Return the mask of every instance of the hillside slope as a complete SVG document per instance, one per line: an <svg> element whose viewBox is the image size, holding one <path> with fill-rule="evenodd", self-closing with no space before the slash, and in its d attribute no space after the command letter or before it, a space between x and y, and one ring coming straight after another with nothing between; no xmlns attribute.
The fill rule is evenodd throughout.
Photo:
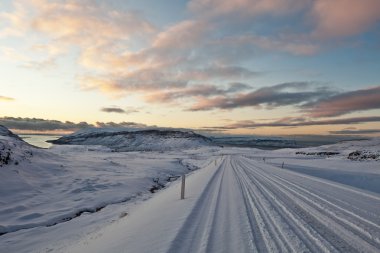
<svg viewBox="0 0 380 253"><path fill-rule="evenodd" d="M102 145L110 148L116 151L164 151L182 149L197 148L211 145L211 140L203 136L190 131L158 130L125 131L119 130L111 131L103 129L89 129L91 130L77 132L70 135L64 136L50 143L57 144L84 145Z"/></svg>
<svg viewBox="0 0 380 253"><path fill-rule="evenodd" d="M30 145L25 142L18 136L14 134L4 126L0 125L0 167L7 165L13 164L18 165L21 161L26 160L32 156L35 149L34 147Z"/></svg>

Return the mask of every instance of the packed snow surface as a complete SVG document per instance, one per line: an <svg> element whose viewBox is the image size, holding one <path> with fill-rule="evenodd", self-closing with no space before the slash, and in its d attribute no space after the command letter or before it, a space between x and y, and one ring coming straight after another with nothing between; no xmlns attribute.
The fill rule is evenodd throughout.
<svg viewBox="0 0 380 253"><path fill-rule="evenodd" d="M0 252L84 252L299 252L380 252L380 162L375 159L348 159L351 152L379 152L379 139L338 144L306 149L288 149L269 151L247 148L223 148L210 146L207 141L190 149L142 152L112 152L116 147L85 145L56 145L46 150L34 148L3 129L0 134L0 150L2 157L10 155L0 167ZM180 201L180 180L175 179L187 173L185 199Z"/></svg>
<svg viewBox="0 0 380 253"><path fill-rule="evenodd" d="M70 252L380 252L380 196L350 187L287 170L239 155L224 155L211 160L202 170L188 178L187 198L179 201L179 183L175 185L138 207L126 218L84 238L78 243L68 247L65 251Z"/></svg>

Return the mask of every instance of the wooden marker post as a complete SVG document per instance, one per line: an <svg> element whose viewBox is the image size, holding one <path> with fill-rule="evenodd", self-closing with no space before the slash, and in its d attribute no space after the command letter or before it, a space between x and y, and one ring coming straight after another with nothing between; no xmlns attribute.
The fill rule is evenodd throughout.
<svg viewBox="0 0 380 253"><path fill-rule="evenodd" d="M184 199L185 195L185 175L182 175L182 179L181 190L181 199Z"/></svg>

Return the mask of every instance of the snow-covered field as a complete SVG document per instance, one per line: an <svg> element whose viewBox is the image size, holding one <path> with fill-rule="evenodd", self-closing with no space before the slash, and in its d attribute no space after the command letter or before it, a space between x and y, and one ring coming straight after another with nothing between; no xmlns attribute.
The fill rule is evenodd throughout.
<svg viewBox="0 0 380 253"><path fill-rule="evenodd" d="M110 148L101 146L75 145L54 146L48 150L34 148L0 128L0 234L0 252L212 252L380 252L380 161L372 156L354 160L347 157L353 152L380 153L380 140L359 141L305 149L285 149L272 151L244 148L223 148L207 145L198 145L185 149L143 152L111 152ZM186 197L183 201L179 199L180 180L175 177L189 172L186 183ZM165 189L152 194L164 185Z"/></svg>

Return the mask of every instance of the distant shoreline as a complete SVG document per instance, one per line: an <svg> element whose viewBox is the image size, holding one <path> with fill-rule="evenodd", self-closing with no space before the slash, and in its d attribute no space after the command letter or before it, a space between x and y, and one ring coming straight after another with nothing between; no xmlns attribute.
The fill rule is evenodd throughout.
<svg viewBox="0 0 380 253"><path fill-rule="evenodd" d="M48 148L52 146L52 144L47 142L49 140L57 139L61 137L62 135L43 134L19 134L18 136L26 142L34 146L42 148Z"/></svg>

